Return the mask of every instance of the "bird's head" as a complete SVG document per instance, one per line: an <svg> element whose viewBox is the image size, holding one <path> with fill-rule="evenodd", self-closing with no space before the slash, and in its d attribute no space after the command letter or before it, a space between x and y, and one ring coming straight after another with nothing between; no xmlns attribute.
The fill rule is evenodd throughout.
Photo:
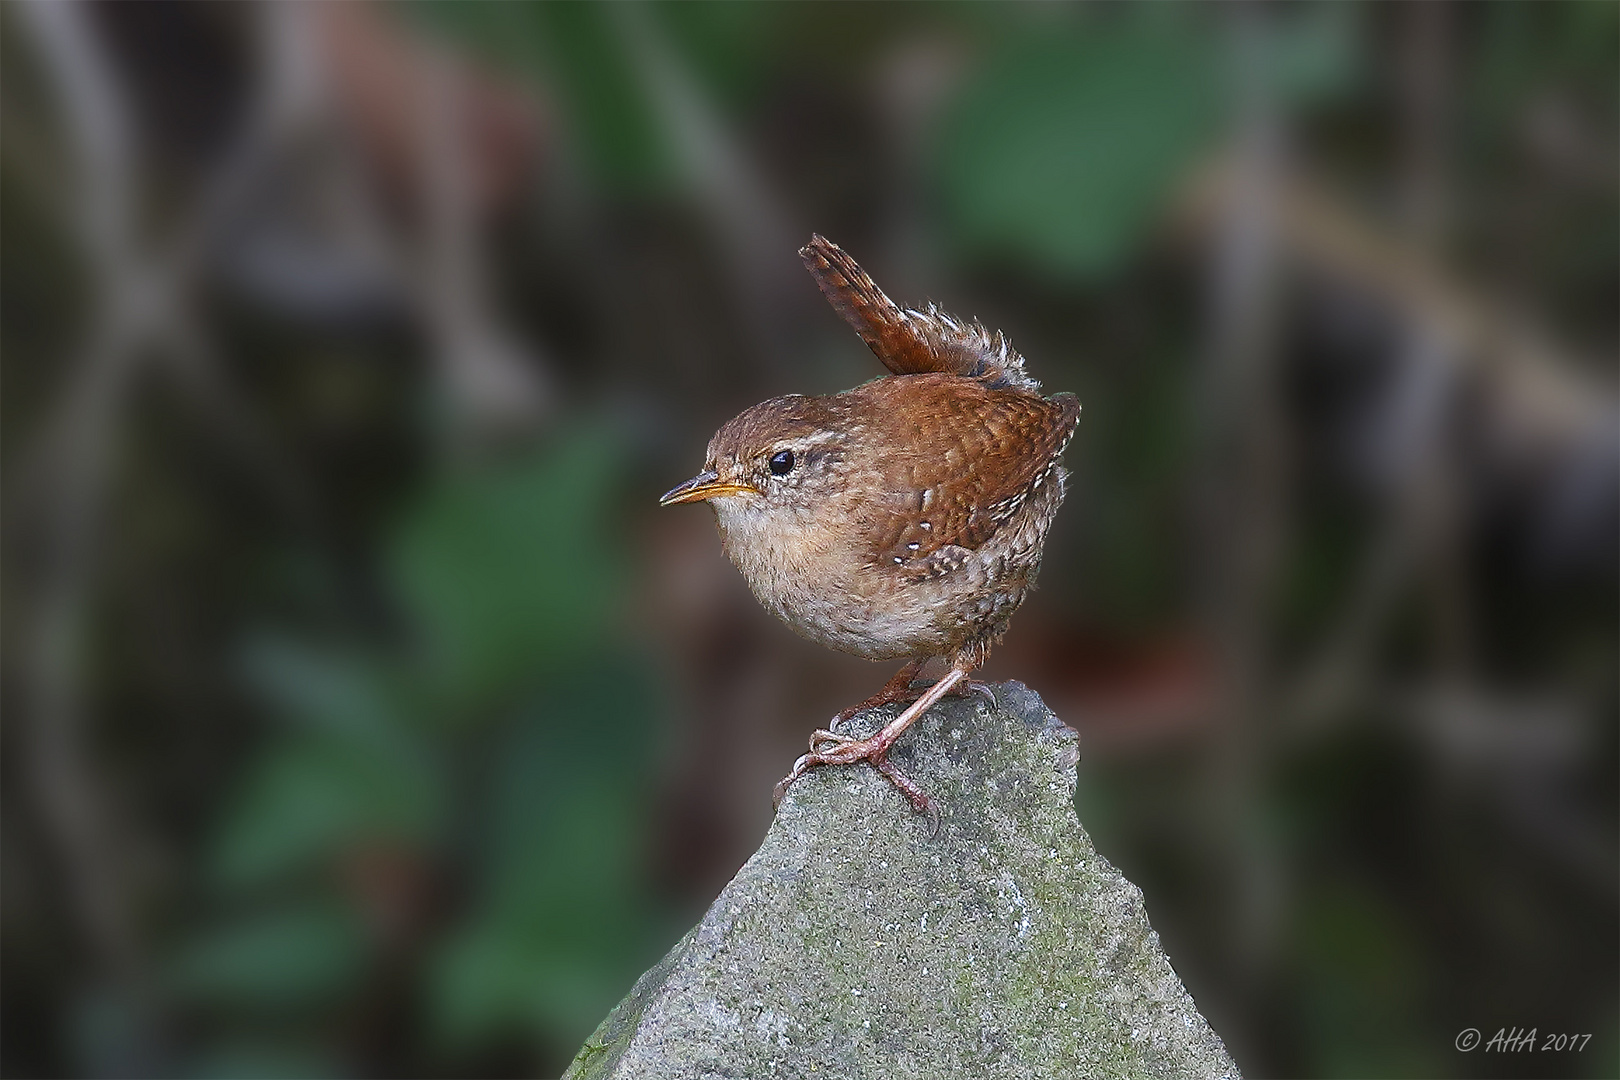
<svg viewBox="0 0 1620 1080"><path fill-rule="evenodd" d="M832 399L789 395L757 404L726 423L709 442L703 471L661 496L660 506L708 500L724 526L747 519L778 518L785 513L808 514L821 499L835 490L849 435Z"/></svg>

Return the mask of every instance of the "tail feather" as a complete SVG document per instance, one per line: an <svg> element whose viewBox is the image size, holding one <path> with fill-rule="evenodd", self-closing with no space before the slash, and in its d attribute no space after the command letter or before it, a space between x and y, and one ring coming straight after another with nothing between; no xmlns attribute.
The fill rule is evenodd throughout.
<svg viewBox="0 0 1620 1080"><path fill-rule="evenodd" d="M908 318L906 313L880 289L866 272L842 249L817 234L800 252L801 258L832 306L855 330L890 371L901 375L941 370L928 340Z"/></svg>
<svg viewBox="0 0 1620 1080"><path fill-rule="evenodd" d="M1039 385L1023 371L1023 360L1000 332L990 332L977 322L962 322L932 304L924 311L902 308L889 298L854 260L838 246L815 233L799 255L834 309L850 324L889 370L898 375L940 372L981 379L994 386L1014 386L1034 392Z"/></svg>

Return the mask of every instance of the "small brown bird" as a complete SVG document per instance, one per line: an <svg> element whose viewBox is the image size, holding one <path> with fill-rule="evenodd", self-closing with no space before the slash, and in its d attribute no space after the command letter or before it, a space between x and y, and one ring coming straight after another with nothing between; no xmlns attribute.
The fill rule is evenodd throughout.
<svg viewBox="0 0 1620 1080"><path fill-rule="evenodd" d="M979 687L968 676L985 658L1034 584L1049 527L1064 496L1066 473L1057 461L1077 425L1081 405L1071 393L1044 398L1005 336L937 309L902 309L840 248L816 234L799 254L836 311L851 325L893 375L829 396L786 395L757 404L724 425L710 441L703 471L662 496L661 506L707 500L714 509L724 548L762 604L807 639L875 661L904 658L908 661L875 696L840 713L833 726L866 708L908 699L913 703L870 739L859 740L825 729L812 733L809 750L775 788L777 802L792 782L814 766L868 761L899 788L919 810L935 815L929 796L888 761L888 751L906 728L943 695ZM926 660L946 659L948 672L920 695L910 687Z"/></svg>

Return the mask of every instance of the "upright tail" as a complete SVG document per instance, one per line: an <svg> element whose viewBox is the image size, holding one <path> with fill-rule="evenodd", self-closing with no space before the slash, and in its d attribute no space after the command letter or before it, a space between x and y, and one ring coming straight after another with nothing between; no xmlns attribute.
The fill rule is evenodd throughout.
<svg viewBox="0 0 1620 1080"><path fill-rule="evenodd" d="M925 310L903 308L890 299L855 261L838 246L815 233L799 255L834 309L851 325L887 368L896 375L940 372L980 379L993 386L1010 386L1036 392L1040 385L1023 371L1023 359L1000 332L987 331L980 323L960 321L932 304Z"/></svg>

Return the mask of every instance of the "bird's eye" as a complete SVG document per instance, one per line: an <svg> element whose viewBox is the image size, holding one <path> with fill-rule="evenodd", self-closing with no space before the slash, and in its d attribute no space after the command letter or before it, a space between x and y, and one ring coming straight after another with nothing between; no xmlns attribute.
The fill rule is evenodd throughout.
<svg viewBox="0 0 1620 1080"><path fill-rule="evenodd" d="M795 458L792 450L784 450L776 453L769 459L769 468L772 475L783 476L787 474L794 468Z"/></svg>

